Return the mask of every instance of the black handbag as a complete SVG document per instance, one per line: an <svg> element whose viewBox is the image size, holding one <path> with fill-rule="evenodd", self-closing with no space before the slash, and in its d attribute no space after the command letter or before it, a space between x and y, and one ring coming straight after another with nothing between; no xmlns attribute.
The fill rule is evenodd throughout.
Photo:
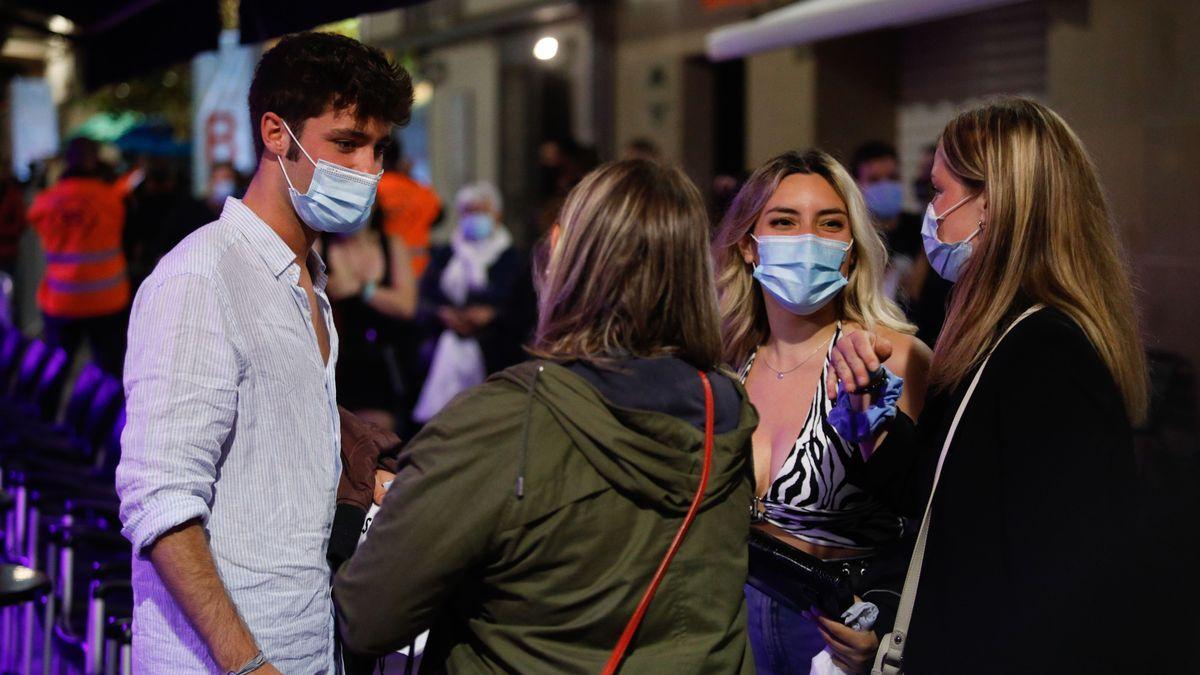
<svg viewBox="0 0 1200 675"><path fill-rule="evenodd" d="M749 584L771 598L801 613L813 607L824 615L836 619L854 603L854 596L847 573L762 531L751 528L749 542Z"/></svg>

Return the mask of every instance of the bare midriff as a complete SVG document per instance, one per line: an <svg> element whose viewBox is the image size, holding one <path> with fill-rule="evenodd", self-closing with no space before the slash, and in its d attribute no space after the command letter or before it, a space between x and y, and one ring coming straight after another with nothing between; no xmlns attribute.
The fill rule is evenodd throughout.
<svg viewBox="0 0 1200 675"><path fill-rule="evenodd" d="M796 537L776 525L764 521L760 521L752 524L753 527L776 538L791 546L823 560L832 560L861 557L869 552L857 549L852 549L815 544Z"/></svg>

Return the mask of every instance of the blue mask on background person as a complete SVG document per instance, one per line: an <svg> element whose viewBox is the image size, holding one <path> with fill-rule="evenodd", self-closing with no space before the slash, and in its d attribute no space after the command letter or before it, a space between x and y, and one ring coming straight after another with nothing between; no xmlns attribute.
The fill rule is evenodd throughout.
<svg viewBox="0 0 1200 675"><path fill-rule="evenodd" d="M284 121L284 127L305 156L316 167L306 194L300 194L292 183L281 158L277 157L289 186L291 202L301 220L315 231L339 234L350 234L360 229L369 220L376 196L376 189L382 173L372 174L353 170L330 163L323 159L318 162L314 162Z"/></svg>
<svg viewBox="0 0 1200 675"><path fill-rule="evenodd" d="M931 267L944 279L953 283L959 279L963 267L974 251L970 241L982 231L982 221L976 231L962 241L950 243L942 242L937 235L938 224L957 209L978 195L970 195L948 209L939 216L934 210L932 202L927 206L922 227L923 246Z"/></svg>
<svg viewBox="0 0 1200 675"><path fill-rule="evenodd" d="M751 237L758 243L759 264L754 267L753 276L787 310L798 315L809 315L827 304L849 281L841 274L841 267L852 244L823 238L816 235Z"/></svg>
<svg viewBox="0 0 1200 675"><path fill-rule="evenodd" d="M889 220L899 216L903 207L903 186L898 180L886 180L869 184L861 189L867 206L874 217L883 220Z"/></svg>
<svg viewBox="0 0 1200 675"><path fill-rule="evenodd" d="M464 238L469 241L480 241L490 236L495 229L495 220L490 214L477 212L461 215L459 221L459 226Z"/></svg>

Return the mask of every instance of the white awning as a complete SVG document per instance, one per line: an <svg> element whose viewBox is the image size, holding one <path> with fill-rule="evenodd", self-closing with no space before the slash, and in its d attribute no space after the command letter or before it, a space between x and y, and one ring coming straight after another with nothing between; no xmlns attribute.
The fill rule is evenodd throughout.
<svg viewBox="0 0 1200 675"><path fill-rule="evenodd" d="M717 61L737 58L760 52L879 29L904 26L1020 2L1025 0L804 0L764 14L753 20L733 24L710 32L707 37L707 55Z"/></svg>

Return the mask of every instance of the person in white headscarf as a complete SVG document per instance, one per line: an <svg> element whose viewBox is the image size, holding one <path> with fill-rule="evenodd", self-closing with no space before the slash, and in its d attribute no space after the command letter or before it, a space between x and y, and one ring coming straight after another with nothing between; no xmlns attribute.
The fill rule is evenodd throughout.
<svg viewBox="0 0 1200 675"><path fill-rule="evenodd" d="M421 311L426 321L435 328L436 340L429 371L413 413L413 419L419 423L427 421L457 394L483 381L487 374L508 365L497 360L513 351L507 343L517 338L503 330L503 313L518 279L520 262L509 231L502 223L502 199L495 186L485 180L461 187L456 197L457 225L449 246L432 249L430 263L423 276L421 286Z"/></svg>

